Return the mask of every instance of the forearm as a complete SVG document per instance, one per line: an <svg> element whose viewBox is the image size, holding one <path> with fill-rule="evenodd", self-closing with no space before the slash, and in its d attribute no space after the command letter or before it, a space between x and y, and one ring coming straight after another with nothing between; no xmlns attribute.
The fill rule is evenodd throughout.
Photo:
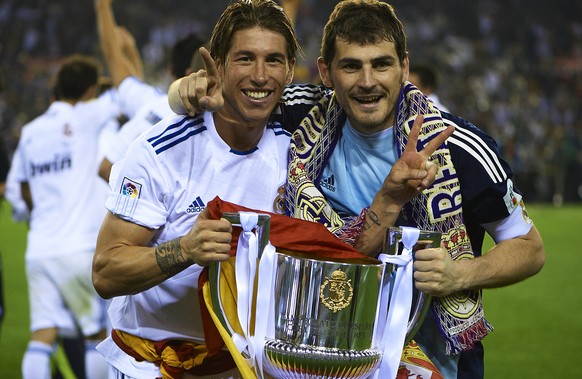
<svg viewBox="0 0 582 379"><path fill-rule="evenodd" d="M93 266L93 282L96 289L101 296L105 298L142 292L160 283L188 267L191 263L187 262L180 248L179 239L175 239L154 247L127 246L114 248L105 254L96 254Z"/></svg>
<svg viewBox="0 0 582 379"><path fill-rule="evenodd" d="M115 50L118 45L116 38L115 28L117 27L111 7L110 3L105 0L96 0L95 4L97 27L99 38L100 46L105 59L109 67L115 53Z"/></svg>
<svg viewBox="0 0 582 379"><path fill-rule="evenodd" d="M377 195L371 205L367 212L362 232L358 237L355 247L361 252L365 254L373 257L379 254L382 250L386 234L389 227L394 226L401 210L401 206L392 202L384 196Z"/></svg>
<svg viewBox="0 0 582 379"><path fill-rule="evenodd" d="M479 258L455 261L458 290L504 287L521 281L539 272L545 263L545 255L542 240L534 225L526 235L512 239L500 242Z"/></svg>
<svg viewBox="0 0 582 379"><path fill-rule="evenodd" d="M180 82L182 78L176 80L169 86L168 93L168 100L170 108L177 114L185 115L189 114L183 104L179 91Z"/></svg>
<svg viewBox="0 0 582 379"><path fill-rule="evenodd" d="M171 276L189 266L192 262L185 259L180 245L179 238L171 240L154 247L147 246L154 235L155 231L122 219L108 212L105 218L100 230L93 262L93 284L99 294L104 298L137 293L148 289L162 282Z"/></svg>
<svg viewBox="0 0 582 379"><path fill-rule="evenodd" d="M33 204L32 195L30 191L29 183L27 182L22 182L20 183L21 187L21 196L25 203L27 207L29 212L31 212L33 208Z"/></svg>
<svg viewBox="0 0 582 379"><path fill-rule="evenodd" d="M101 49L112 79L114 86L117 87L126 77L131 75L131 71L128 59L124 57L124 54L120 39L117 33L118 26L115 20L110 1L106 0L96 0L95 6L97 17L97 26Z"/></svg>

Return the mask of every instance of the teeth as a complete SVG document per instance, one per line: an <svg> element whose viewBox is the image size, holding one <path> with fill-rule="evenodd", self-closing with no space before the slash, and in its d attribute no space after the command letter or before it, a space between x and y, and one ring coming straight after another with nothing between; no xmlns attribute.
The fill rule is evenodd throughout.
<svg viewBox="0 0 582 379"><path fill-rule="evenodd" d="M268 93L267 91L246 91L246 95L251 98L259 100L264 98L267 97Z"/></svg>
<svg viewBox="0 0 582 379"><path fill-rule="evenodd" d="M380 96L376 96L372 97L356 97L357 101L362 102L375 102L379 100L380 98Z"/></svg>

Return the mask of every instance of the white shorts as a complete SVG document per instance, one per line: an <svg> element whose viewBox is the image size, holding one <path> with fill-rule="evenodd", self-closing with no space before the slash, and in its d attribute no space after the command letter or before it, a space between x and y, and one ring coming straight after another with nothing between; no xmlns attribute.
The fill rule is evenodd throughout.
<svg viewBox="0 0 582 379"><path fill-rule="evenodd" d="M66 256L39 260L31 260L26 262L26 269L28 280L28 288L30 307L30 330L33 332L41 329L58 327L60 336L68 337L77 336L80 330L84 336L91 336L106 328L106 301L99 296L95 290L91 280L92 252L84 252Z"/></svg>

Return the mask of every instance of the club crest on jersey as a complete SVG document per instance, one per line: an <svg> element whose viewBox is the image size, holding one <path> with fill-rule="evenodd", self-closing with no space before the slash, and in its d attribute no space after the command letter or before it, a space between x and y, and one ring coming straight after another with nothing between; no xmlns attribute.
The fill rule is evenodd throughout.
<svg viewBox="0 0 582 379"><path fill-rule="evenodd" d="M278 193L274 200L273 205L273 209L274 213L282 215L284 215L286 207L285 206L285 191L284 184L277 189Z"/></svg>
<svg viewBox="0 0 582 379"><path fill-rule="evenodd" d="M508 213L511 214L514 209L518 206L522 199L521 195L514 191L513 185L512 181L508 179L507 182L507 190L505 195L504 196L504 200Z"/></svg>
<svg viewBox="0 0 582 379"><path fill-rule="evenodd" d="M120 190L121 195L136 199L136 198L140 198L139 197L141 190L142 185L141 184L130 179L126 177L125 176Z"/></svg>
<svg viewBox="0 0 582 379"><path fill-rule="evenodd" d="M198 196L188 207L186 210L186 213L193 214L197 214L203 211L206 206L200 196Z"/></svg>

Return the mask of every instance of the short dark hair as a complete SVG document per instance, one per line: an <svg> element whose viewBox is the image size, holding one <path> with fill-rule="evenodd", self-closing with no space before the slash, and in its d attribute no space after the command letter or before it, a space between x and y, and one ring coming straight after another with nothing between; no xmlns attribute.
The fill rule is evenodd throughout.
<svg viewBox="0 0 582 379"><path fill-rule="evenodd" d="M195 33L192 33L176 42L172 48L171 55L171 72L174 78L179 78L187 75L187 72L189 68L193 57L200 47L204 45L205 41Z"/></svg>
<svg viewBox="0 0 582 379"><path fill-rule="evenodd" d="M340 39L349 43L368 44L383 41L390 41L394 43L399 60L403 62L406 56L407 45L403 25L396 15L394 7L389 4L376 0L343 0L336 5L324 28L320 54L326 64L330 66L336 51L336 41Z"/></svg>
<svg viewBox="0 0 582 379"><path fill-rule="evenodd" d="M90 87L98 83L99 73L99 65L96 59L84 55L76 54L65 59L58 72L54 92L56 99L66 99L79 100L86 92Z"/></svg>
<svg viewBox="0 0 582 379"><path fill-rule="evenodd" d="M232 2L221 15L214 28L210 41L210 53L214 59L219 59L224 62L232 44L232 38L237 31L248 29L254 27L260 27L281 34L285 39L287 44L286 48L288 61L296 58L297 53L300 49L294 30L293 26L282 7L272 0L238 0Z"/></svg>

